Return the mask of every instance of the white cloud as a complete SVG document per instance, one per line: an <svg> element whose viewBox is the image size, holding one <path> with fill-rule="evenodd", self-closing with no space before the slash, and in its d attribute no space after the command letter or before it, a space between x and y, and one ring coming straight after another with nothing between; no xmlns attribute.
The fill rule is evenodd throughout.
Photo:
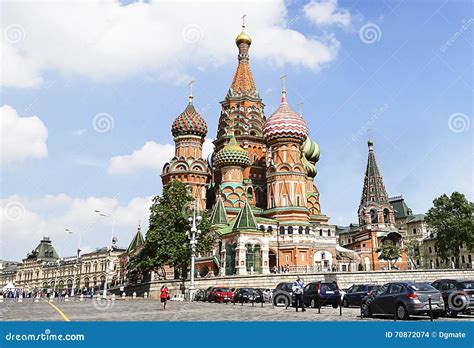
<svg viewBox="0 0 474 348"><path fill-rule="evenodd" d="M108 173L113 175L134 173L140 170L149 169L157 171L161 171L163 165L167 162L174 156L175 148L174 144L160 144L153 141L147 141L140 149L133 152L132 154L112 157L109 162ZM213 150L212 139L206 139L203 145L203 157L206 158Z"/></svg>
<svg viewBox="0 0 474 348"><path fill-rule="evenodd" d="M106 197L73 198L65 194L57 194L35 198L13 195L0 200L0 228L3 232L0 240L3 259L11 259L20 260L37 245L43 236L50 236L61 257L74 255L81 234L81 250L93 250L97 247L104 247L110 239L112 228L112 219L100 216L93 211L96 209L107 212L115 216L115 234L118 238L119 246L127 247L134 235L139 220L140 220L145 234L148 225L149 209L152 202L152 197L136 197L123 204L114 198ZM72 235L65 232L66 227L73 231Z"/></svg>
<svg viewBox="0 0 474 348"><path fill-rule="evenodd" d="M21 161L30 158L43 158L47 157L48 153L46 141L48 136L48 130L40 118L36 116L26 117L21 117L14 108L8 105L4 105L0 107L0 114L1 154L1 162L7 164L14 162Z"/></svg>
<svg viewBox="0 0 474 348"><path fill-rule="evenodd" d="M344 27L348 27L351 21L351 16L350 11L346 9L338 8L338 4L337 0L312 0L311 2L304 6L304 12L306 17L314 23L318 25L326 26L335 25L339 25Z"/></svg>
<svg viewBox="0 0 474 348"><path fill-rule="evenodd" d="M99 81L107 81L141 75L151 78L172 79L176 81L187 79L195 68L203 69L228 62L236 57L235 37L240 30L241 14L246 13L247 30L254 42L250 53L253 58L280 65L286 63L303 66L316 71L324 64L335 59L340 43L332 36L321 39L306 36L299 32L286 27L288 20L284 0L257 2L204 2L198 1L176 2L157 1L139 2L123 5L117 0L88 2L77 1L57 2L8 2L3 5L4 33L0 38L3 57L3 69L6 73L2 85L21 88L36 86L41 83L43 73L48 70L58 71L68 75L76 75ZM345 23L348 14L346 10L333 13L330 18L339 18L338 22Z"/></svg>

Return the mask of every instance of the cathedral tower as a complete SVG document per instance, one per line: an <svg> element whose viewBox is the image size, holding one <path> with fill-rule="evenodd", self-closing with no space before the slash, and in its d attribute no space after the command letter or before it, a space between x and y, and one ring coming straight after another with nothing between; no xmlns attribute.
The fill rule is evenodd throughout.
<svg viewBox="0 0 474 348"><path fill-rule="evenodd" d="M289 105L286 98L286 91L283 86L281 103L279 107L269 118L266 122L263 131L265 138L269 145L269 149L267 157L268 162L267 177L268 205L268 216L277 218L282 221L292 221L309 222L309 217L306 197L307 173L302 161L301 146L308 136L308 129L306 123L303 118L292 110Z"/></svg>
<svg viewBox="0 0 474 348"><path fill-rule="evenodd" d="M252 42L250 37L245 31L245 25L242 25L242 31L237 37L235 41L239 51L238 58L238 65L228 92L221 104L221 112L216 136L214 156L230 141L232 135L247 153L250 161L243 170L243 180L252 187L251 194L253 195L252 199L259 208L266 208L265 161L266 147L262 131L265 120L263 103L255 85L249 62L249 49ZM219 169L214 172L214 178L217 185L222 181L222 173Z"/></svg>
<svg viewBox="0 0 474 348"><path fill-rule="evenodd" d="M164 185L173 180L177 180L183 182L190 188L192 195L196 198L198 211L206 209L206 185L209 180L210 174L206 162L202 158L202 148L207 132L207 124L196 110L193 104L193 97L191 92L189 98L189 102L186 108L174 121L172 127L172 133L174 137L175 145L175 155L169 162L164 165L161 177Z"/></svg>

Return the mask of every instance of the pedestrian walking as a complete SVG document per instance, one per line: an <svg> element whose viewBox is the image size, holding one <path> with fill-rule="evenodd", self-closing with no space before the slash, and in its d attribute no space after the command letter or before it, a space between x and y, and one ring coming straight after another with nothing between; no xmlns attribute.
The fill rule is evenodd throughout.
<svg viewBox="0 0 474 348"><path fill-rule="evenodd" d="M165 310L166 305L168 297L169 290L164 284L161 289L161 293L160 296L161 302L163 306L163 310Z"/></svg>
<svg viewBox="0 0 474 348"><path fill-rule="evenodd" d="M292 290L295 295L296 308L296 312L298 312L298 307L299 309L300 305L303 312L305 311L303 300L303 293L304 283L300 278L298 275L297 278L295 282L293 282Z"/></svg>

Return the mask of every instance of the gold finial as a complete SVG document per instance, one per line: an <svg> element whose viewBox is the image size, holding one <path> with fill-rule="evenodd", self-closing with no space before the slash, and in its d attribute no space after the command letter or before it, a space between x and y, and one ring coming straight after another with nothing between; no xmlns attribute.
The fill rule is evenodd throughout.
<svg viewBox="0 0 474 348"><path fill-rule="evenodd" d="M302 108L304 104L303 100L302 102L301 100L298 104L298 112L301 117L302 115Z"/></svg>
<svg viewBox="0 0 474 348"><path fill-rule="evenodd" d="M195 80L192 80L188 83L189 87L189 103L192 104L193 100L193 85L195 82Z"/></svg>
<svg viewBox="0 0 474 348"><path fill-rule="evenodd" d="M246 34L244 28L245 30L245 19L246 15L244 14L242 17L242 32L237 36L236 41L237 46L241 43L243 42L248 44L249 45L250 45L252 41L249 35Z"/></svg>
<svg viewBox="0 0 474 348"><path fill-rule="evenodd" d="M245 13L242 17L242 30L246 29L245 28L245 19L246 15Z"/></svg>
<svg viewBox="0 0 474 348"><path fill-rule="evenodd" d="M280 78L282 82L282 103L285 102L286 102L286 81L287 75L285 74L286 75L282 75Z"/></svg>

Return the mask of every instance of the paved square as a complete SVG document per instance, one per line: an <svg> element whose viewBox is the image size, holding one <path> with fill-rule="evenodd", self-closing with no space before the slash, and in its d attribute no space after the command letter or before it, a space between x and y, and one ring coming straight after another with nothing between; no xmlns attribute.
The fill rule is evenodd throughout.
<svg viewBox="0 0 474 348"><path fill-rule="evenodd" d="M343 316L339 315L339 310L331 307L322 307L319 315L317 309L308 308L306 312L296 312L294 308L273 307L267 303L262 308L260 304L250 305L209 303L197 302L190 303L169 301L165 311L157 300L148 299L124 300L87 300L83 301L73 300L66 302L56 302L50 303L43 301L36 303L29 299L24 299L22 303L6 301L0 305L0 319L6 321L61 321L65 320L76 321L360 321L360 308L343 308ZM460 316L456 318L440 318L439 321L474 320L474 316ZM363 319L363 321L391 321L391 318L378 317L369 319ZM416 317L412 320L430 320L426 317Z"/></svg>

